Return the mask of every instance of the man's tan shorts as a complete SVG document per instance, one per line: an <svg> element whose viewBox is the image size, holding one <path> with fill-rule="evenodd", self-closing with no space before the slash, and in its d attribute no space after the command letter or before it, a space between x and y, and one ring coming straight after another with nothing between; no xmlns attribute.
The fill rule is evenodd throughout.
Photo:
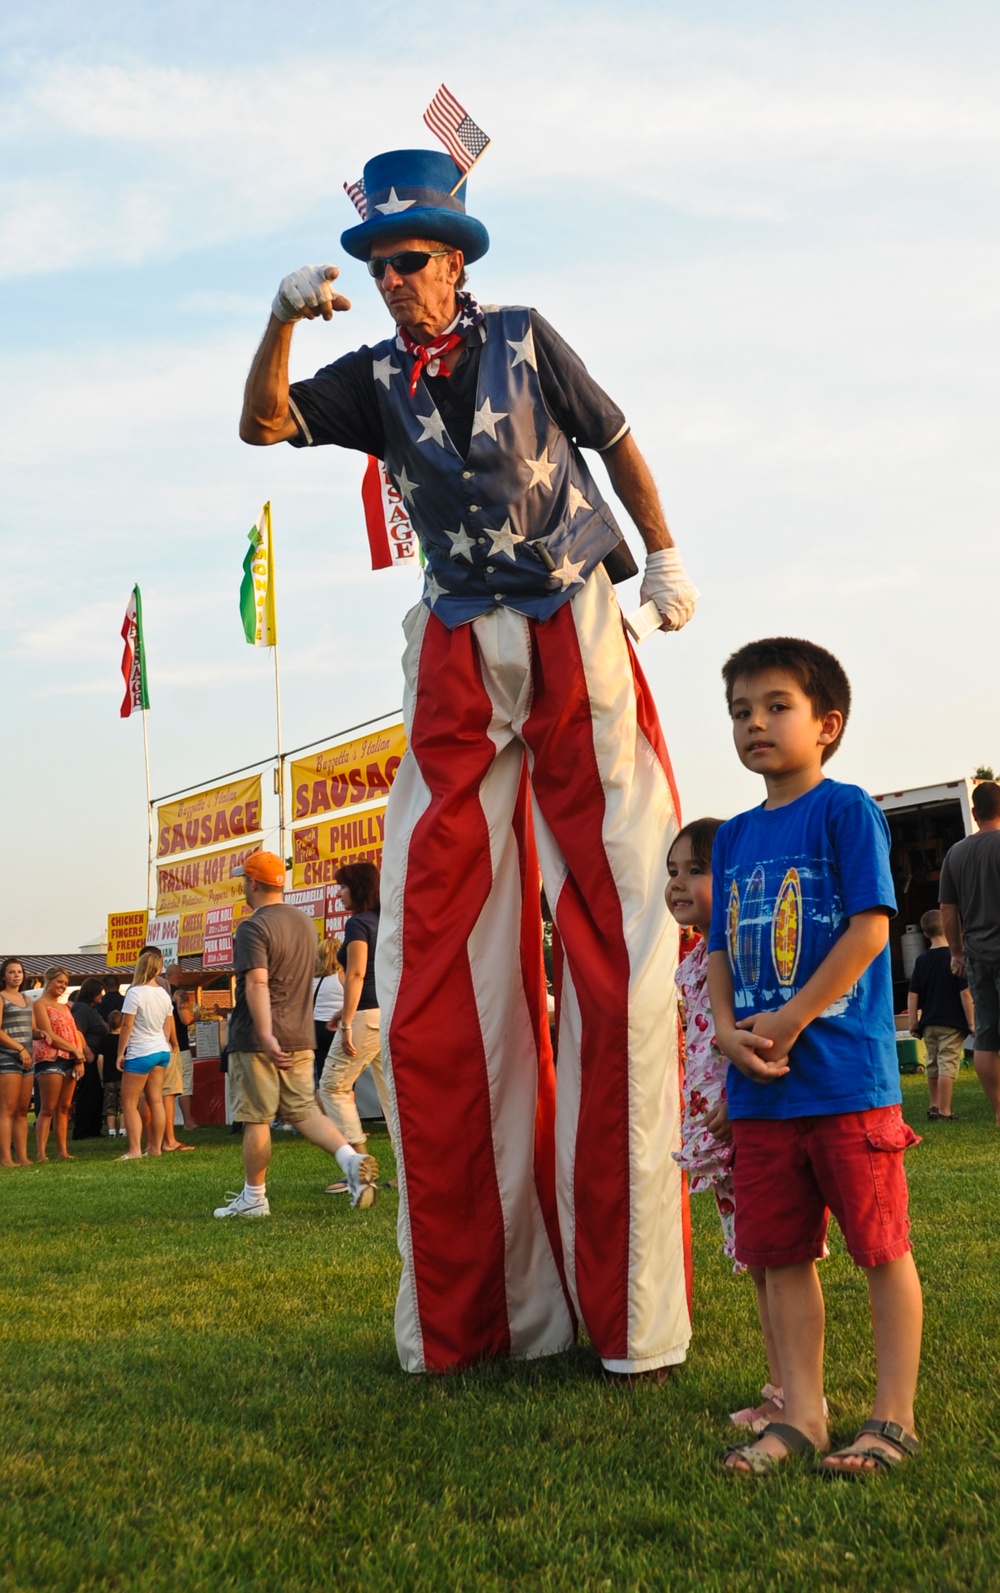
<svg viewBox="0 0 1000 1593"><path fill-rule="evenodd" d="M172 1096L179 1095L183 1092L183 1080L181 1054L178 1050L172 1050L170 1054L170 1060L165 1070L163 1086L163 1094Z"/></svg>
<svg viewBox="0 0 1000 1593"><path fill-rule="evenodd" d="M958 1078L964 1051L964 1035L956 1029L945 1026L932 1025L925 1028L922 1035L926 1050L925 1075L930 1078L944 1077L954 1080Z"/></svg>
<svg viewBox="0 0 1000 1593"><path fill-rule="evenodd" d="M292 1052L292 1065L281 1070L263 1053L230 1051L228 1063L231 1105L234 1121L251 1124L269 1123L278 1118L285 1123L294 1124L316 1114L313 1068L314 1051L303 1049Z"/></svg>
<svg viewBox="0 0 1000 1593"><path fill-rule="evenodd" d="M182 1077L182 1088L181 1093L185 1096L193 1095L194 1075L193 1071L194 1065L193 1053L188 1049L180 1050L180 1061Z"/></svg>

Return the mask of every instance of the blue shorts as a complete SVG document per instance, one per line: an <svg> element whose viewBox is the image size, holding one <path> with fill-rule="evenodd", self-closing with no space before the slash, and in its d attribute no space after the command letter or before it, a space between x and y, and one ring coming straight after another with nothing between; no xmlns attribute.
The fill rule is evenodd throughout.
<svg viewBox="0 0 1000 1593"><path fill-rule="evenodd" d="M127 1056L122 1066L123 1072L143 1075L147 1075L156 1067L166 1067L170 1059L170 1051L164 1051L159 1053L129 1058Z"/></svg>

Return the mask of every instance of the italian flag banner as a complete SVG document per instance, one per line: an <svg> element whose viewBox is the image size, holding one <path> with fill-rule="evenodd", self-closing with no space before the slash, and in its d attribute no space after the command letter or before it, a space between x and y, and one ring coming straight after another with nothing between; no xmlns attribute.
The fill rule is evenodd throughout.
<svg viewBox="0 0 1000 1593"><path fill-rule="evenodd" d="M125 684L125 693L120 712L120 717L127 718L136 710L148 710L149 702L142 622L140 589L136 584L130 597L121 629L124 646L121 668Z"/></svg>
<svg viewBox="0 0 1000 1593"><path fill-rule="evenodd" d="M277 635L272 541L271 506L269 502L264 505L256 523L248 534L250 545L243 562L243 577L240 590L240 612L247 644L268 647L277 645Z"/></svg>

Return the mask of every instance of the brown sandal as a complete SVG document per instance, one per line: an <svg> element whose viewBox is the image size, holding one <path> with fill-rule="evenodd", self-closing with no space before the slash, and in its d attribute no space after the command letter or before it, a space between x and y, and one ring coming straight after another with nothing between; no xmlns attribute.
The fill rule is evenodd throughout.
<svg viewBox="0 0 1000 1593"><path fill-rule="evenodd" d="M818 1469L825 1477L845 1477L851 1480L881 1472L887 1473L899 1465L908 1457L919 1453L921 1444L898 1423L869 1420L862 1424L858 1437L869 1433L878 1437L892 1446L899 1453L893 1454L872 1445L862 1449L849 1448L833 1451L824 1458ZM854 1457L872 1462L872 1464L851 1466L829 1465L830 1461L846 1460Z"/></svg>

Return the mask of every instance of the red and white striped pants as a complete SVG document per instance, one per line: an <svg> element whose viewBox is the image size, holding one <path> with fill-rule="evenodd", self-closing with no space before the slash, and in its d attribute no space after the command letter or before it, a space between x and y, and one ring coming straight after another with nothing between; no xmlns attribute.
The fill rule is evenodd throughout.
<svg viewBox="0 0 1000 1593"><path fill-rule="evenodd" d="M383 1055L398 1131L402 1273L395 1332L402 1366L409 1371L444 1371L497 1355L538 1356L568 1349L579 1317L608 1369L637 1372L683 1361L690 1335L690 1252L685 1185L670 1152L678 1146L679 1100L674 974L677 940L663 902L666 851L676 830L676 805L663 735L604 570L545 623L502 610L450 631L421 604L405 620L407 751L392 788L387 815L376 975L382 1013ZM545 1001L538 886L539 864L564 953L558 1017L558 1071L553 1070Z"/></svg>

